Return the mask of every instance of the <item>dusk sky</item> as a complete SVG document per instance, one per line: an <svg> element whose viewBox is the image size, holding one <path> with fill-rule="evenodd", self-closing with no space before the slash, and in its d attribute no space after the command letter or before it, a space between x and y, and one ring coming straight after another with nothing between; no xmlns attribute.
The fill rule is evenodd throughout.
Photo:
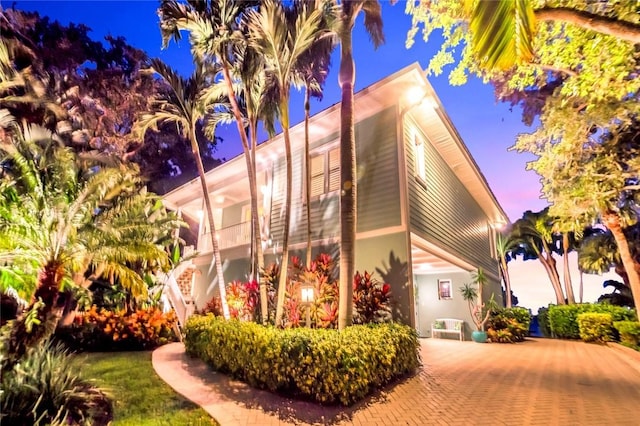
<svg viewBox="0 0 640 426"><path fill-rule="evenodd" d="M539 210L547 204L539 198L540 185L536 173L525 171L525 164L533 157L506 151L514 144L516 134L529 131L521 122L520 110L510 111L509 105L496 103L491 87L475 79L460 87L450 86L446 75L428 77L447 112L482 171L499 201L513 222L526 210ZM91 38L102 41L106 34L125 37L128 43L147 52L152 57L158 57L186 76L193 70L187 34L179 44L172 43L168 49L161 50L161 39L156 12L158 1L19 1L14 3L18 9L35 11L66 24L71 22L84 24L92 29ZM405 47L406 35L411 25L411 16L405 14L403 1L394 6L383 1L383 18L386 43L377 50L371 45L360 18L354 33L354 53L356 65L356 91L366 87L414 62L418 62L423 69L427 67L429 59L439 47L440 40L433 39L426 45L419 36L411 50ZM340 101L337 73L339 62L339 49L335 50L322 102L312 101L312 114ZM241 148L233 132L228 132L218 150L218 156L230 159L241 153ZM291 107L293 124L302 121L302 96L294 96ZM12 2L2 1L3 7L11 7Z"/></svg>

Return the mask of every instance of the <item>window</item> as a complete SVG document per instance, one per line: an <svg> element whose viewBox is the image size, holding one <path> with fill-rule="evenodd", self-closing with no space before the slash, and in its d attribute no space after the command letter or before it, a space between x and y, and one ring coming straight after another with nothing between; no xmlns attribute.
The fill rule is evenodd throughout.
<svg viewBox="0 0 640 426"><path fill-rule="evenodd" d="M442 280L438 280L438 298L441 300L447 300L452 299L452 283L450 279L440 279Z"/></svg>
<svg viewBox="0 0 640 426"><path fill-rule="evenodd" d="M335 148L328 151L311 156L310 170L311 174L311 187L310 196L314 197L334 191L338 190L340 185L340 163L339 148Z"/></svg>
<svg viewBox="0 0 640 426"><path fill-rule="evenodd" d="M414 137L414 143L415 165L415 175L419 178L426 182L426 174L425 151L424 140L416 134Z"/></svg>

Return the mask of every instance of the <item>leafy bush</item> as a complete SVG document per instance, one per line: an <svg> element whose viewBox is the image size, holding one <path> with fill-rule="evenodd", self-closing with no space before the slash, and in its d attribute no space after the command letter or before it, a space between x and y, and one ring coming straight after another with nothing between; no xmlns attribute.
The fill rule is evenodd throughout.
<svg viewBox="0 0 640 426"><path fill-rule="evenodd" d="M416 332L410 327L394 323L351 326L342 331L304 328L280 330L274 327L233 320L228 321L209 315L191 317L185 328L185 346L188 354L199 357L216 370L227 373L254 386L326 403L338 402L349 405L396 378L414 371L419 365L418 341Z"/></svg>
<svg viewBox="0 0 640 426"><path fill-rule="evenodd" d="M113 408L111 402L104 393L79 376L77 366L73 365L72 360L61 347L49 343L30 350L12 370L2 376L2 392L0 392L0 418L2 424L21 425L38 425L51 424L58 425L75 424L108 425L113 416Z"/></svg>
<svg viewBox="0 0 640 426"><path fill-rule="evenodd" d="M390 299L391 293L389 284L383 284L375 280L366 270L362 275L356 270L353 286L354 322L358 324L375 323L389 322L392 318Z"/></svg>
<svg viewBox="0 0 640 426"><path fill-rule="evenodd" d="M550 305L547 307L542 307L538 309L538 314L537 314L539 330L542 335L547 338L552 337L551 329L549 321L549 308L555 305Z"/></svg>
<svg viewBox="0 0 640 426"><path fill-rule="evenodd" d="M586 342L606 342L611 340L612 336L612 330L613 326L612 315L607 313L592 313L588 312L577 315L577 320L579 327L580 338Z"/></svg>
<svg viewBox="0 0 640 426"><path fill-rule="evenodd" d="M637 317L635 311L627 308L606 304L574 304L572 305L560 305L556 306L552 305L549 308L549 321L552 333L556 338L579 339L580 335L577 317L579 314L588 312L599 313L610 313L613 321L635 320Z"/></svg>
<svg viewBox="0 0 640 426"><path fill-rule="evenodd" d="M491 342L506 343L513 343L523 341L528 334L531 316L527 309L520 307L514 307L495 310L492 310L486 326L488 338Z"/></svg>
<svg viewBox="0 0 640 426"><path fill-rule="evenodd" d="M131 350L144 350L151 349L175 340L174 328L178 320L173 311L166 313L157 308L140 309L129 314L126 310L114 311L99 309L94 305L91 309L77 316L73 325L60 329L56 334L59 339L75 350L93 351Z"/></svg>
<svg viewBox="0 0 640 426"><path fill-rule="evenodd" d="M614 328L619 332L620 340L623 345L628 346L637 350L640 350L640 322L636 321L615 321L613 324Z"/></svg>

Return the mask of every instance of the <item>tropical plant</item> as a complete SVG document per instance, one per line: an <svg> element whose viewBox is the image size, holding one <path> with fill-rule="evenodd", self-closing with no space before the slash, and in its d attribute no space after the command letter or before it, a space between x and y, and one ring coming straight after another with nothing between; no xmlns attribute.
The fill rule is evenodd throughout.
<svg viewBox="0 0 640 426"><path fill-rule="evenodd" d="M517 220L513 225L510 235L517 245L514 253L523 255L524 259L533 258L538 259L543 266L549 278L555 293L556 299L556 303L560 305L565 304L565 296L561 284L556 264L556 260L553 254L556 247L556 242L557 236L554 232L553 227L553 218L548 215L548 208L538 212L525 211L521 219Z"/></svg>
<svg viewBox="0 0 640 426"><path fill-rule="evenodd" d="M527 309L519 307L513 308L504 308L492 309L489 319L486 324L487 333L489 341L503 343L514 343L522 341L528 335L531 316Z"/></svg>
<svg viewBox="0 0 640 426"><path fill-rule="evenodd" d="M103 277L112 283L119 282L133 297L146 296L147 290L143 275L158 270L167 270L169 266L168 254L156 227L167 232L164 237L170 239L170 233L180 222L165 211L157 197L144 189L137 167L124 165L108 166L102 157L82 158L60 144L56 136L37 126L22 127L14 125L11 130L9 143L1 144L3 173L0 185L0 258L3 270L17 278L37 278L31 304L27 307L23 316L13 323L5 348L5 358L2 366L4 372L25 354L27 349L49 335L58 321L61 291L76 285L85 286L91 278Z"/></svg>
<svg viewBox="0 0 640 426"><path fill-rule="evenodd" d="M353 315L353 306L351 286L355 268L355 250L357 207L357 189L356 156L354 121L354 100L355 66L353 55L352 33L356 20L360 12L364 12L364 25L373 43L376 48L384 42L381 6L378 0L342 0L340 13L341 27L339 34L341 50L341 54L339 74L339 83L341 90L340 134L340 220L341 226L340 237L339 326L340 331L351 324Z"/></svg>
<svg viewBox="0 0 640 426"><path fill-rule="evenodd" d="M485 304L483 301L483 286L489 282L483 269L479 268L472 276L473 283L466 283L459 289L464 301L467 301L471 317L478 331L484 331L484 327L491 314L491 308L485 308ZM493 296L492 294L491 301L493 305Z"/></svg>
<svg viewBox="0 0 640 426"><path fill-rule="evenodd" d="M193 158L196 163L208 220L218 286L225 318L229 318L229 311L226 303L225 286L221 256L218 243L213 210L209 188L207 183L196 132L196 128L199 122L204 119L209 112L210 107L201 103L201 97L204 89L212 77L214 73L203 66L197 68L193 75L188 79L184 79L160 60L155 59L151 61L153 71L162 77L170 89L162 95L155 98L151 101L150 112L141 115L135 125L135 129L142 139L149 129L157 132L159 123L175 123L177 131L190 141Z"/></svg>
<svg viewBox="0 0 640 426"><path fill-rule="evenodd" d="M355 273L353 288L354 314L354 323L358 324L377 323L389 322L392 320L391 303L391 289L389 283L381 283L374 278L368 272L364 271L362 275L358 272Z"/></svg>
<svg viewBox="0 0 640 426"><path fill-rule="evenodd" d="M89 424L98 426L110 424L113 417L113 404L103 391L95 387L78 373L79 370L63 348L47 342L28 351L21 361L20 368L2 374L0 398L0 419L3 424L22 425L44 425Z"/></svg>
<svg viewBox="0 0 640 426"><path fill-rule="evenodd" d="M289 102L291 86L300 84L296 70L306 51L319 39L331 35L330 30L321 26L326 8L321 6L303 3L296 8L288 9L284 4L270 0L265 0L258 10L248 10L247 17L249 36L249 43L256 52L263 56L266 65L267 79L279 95L278 106L285 148L286 191L283 210L285 211L283 230L281 271L285 272L288 267L288 246L291 210L292 172L292 161L291 142L289 132ZM276 307L276 325L282 317L287 277L281 274L278 287L278 297Z"/></svg>
<svg viewBox="0 0 640 426"><path fill-rule="evenodd" d="M264 119L266 130L273 133L275 110L264 99L274 95L267 90L264 57L253 50L247 41L247 24L243 14L260 3L256 1L213 0L194 3L182 3L172 0L163 0L158 11L161 19L160 24L165 47L172 38L179 41L181 29L189 32L192 54L196 63L215 62L222 74L223 84L213 85L203 94L203 99L217 98L222 94L228 98L231 114L237 127L246 163L251 202L251 230L252 278L259 282L259 275L264 266L262 235L258 210L258 196L255 151L257 147L257 137L258 119ZM260 291L262 318L263 323L267 321L267 285L260 281ZM209 137L214 131L207 125ZM244 130L247 124L250 131Z"/></svg>

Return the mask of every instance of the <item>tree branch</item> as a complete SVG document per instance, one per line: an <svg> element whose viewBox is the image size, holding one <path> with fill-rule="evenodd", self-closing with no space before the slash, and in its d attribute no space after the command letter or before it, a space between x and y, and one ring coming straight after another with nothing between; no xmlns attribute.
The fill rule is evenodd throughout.
<svg viewBox="0 0 640 426"><path fill-rule="evenodd" d="M548 71L561 73L574 77L578 75L578 73L570 69L556 67L554 66L541 64L537 64L538 67L545 71Z"/></svg>
<svg viewBox="0 0 640 426"><path fill-rule="evenodd" d="M640 27L636 24L591 13L570 8L563 7L557 8L545 7L534 11L537 19L541 21L560 21L573 24L579 27L615 37L636 44L640 43Z"/></svg>

